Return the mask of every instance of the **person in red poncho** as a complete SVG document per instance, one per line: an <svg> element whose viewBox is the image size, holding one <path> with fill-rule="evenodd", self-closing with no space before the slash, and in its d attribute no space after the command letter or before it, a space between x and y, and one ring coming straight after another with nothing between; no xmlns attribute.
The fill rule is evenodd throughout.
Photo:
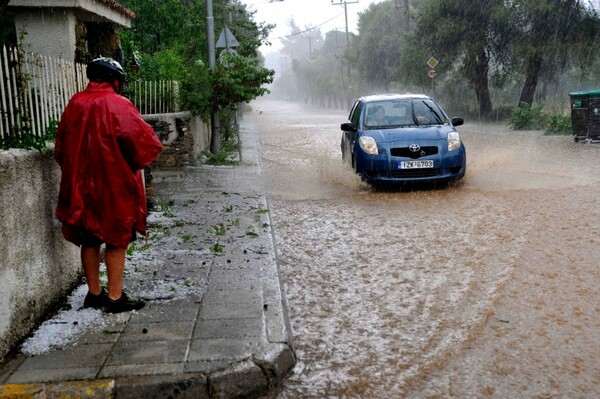
<svg viewBox="0 0 600 399"><path fill-rule="evenodd" d="M143 300L130 297L122 290L126 250L130 242L135 239L136 232L146 235L146 200L142 172L157 156L163 147L152 127L143 120L139 112L129 100L119 94L125 81L125 74L120 64L112 59L100 57L89 63L86 71L89 83L85 90L74 95L69 102L60 120L56 136L55 158L62 172L56 216L62 223L62 231L65 239L81 247L81 260L88 287L83 306L101 309L111 314L140 309L145 305ZM108 291L101 287L99 275L100 263L100 246L106 244L105 259L108 277Z"/></svg>

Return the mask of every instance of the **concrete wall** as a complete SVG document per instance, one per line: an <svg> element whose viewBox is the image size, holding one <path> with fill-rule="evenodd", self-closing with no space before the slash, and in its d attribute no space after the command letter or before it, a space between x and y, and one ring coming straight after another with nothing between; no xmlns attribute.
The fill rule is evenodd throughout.
<svg viewBox="0 0 600 399"><path fill-rule="evenodd" d="M60 230L60 223L54 217L60 179L60 169L53 159L35 150L16 150L0 151L0 361L47 316L47 311L58 301L65 298L81 280L82 274L79 257L79 248L65 241ZM200 119L188 113L152 115L144 116L154 128L164 145L163 151L151 168L164 167L179 167L194 163L209 144L209 129Z"/></svg>
<svg viewBox="0 0 600 399"><path fill-rule="evenodd" d="M31 9L26 12L17 12L15 19L16 30L18 37L20 32L25 32L28 34L18 40L25 50L30 52L47 55L58 58L73 61L75 56L76 41L75 26L77 21L72 10L62 9L56 9L38 8L36 9Z"/></svg>
<svg viewBox="0 0 600 399"><path fill-rule="evenodd" d="M52 305L69 293L81 276L78 248L63 240L60 230L60 225L53 216L57 198L60 178L60 170L54 160L34 150L10 150L0 152L0 360L38 324Z"/></svg>
<svg viewBox="0 0 600 399"><path fill-rule="evenodd" d="M128 29L131 25L131 11L121 12L100 1L94 0L48 0L44 1L34 0L11 0L7 6L9 10L15 13L15 23L19 44L27 51L70 61L74 61L77 43L76 30L77 21L89 23L111 23ZM113 56L115 55L103 53L104 56ZM25 32L24 37L19 34Z"/></svg>

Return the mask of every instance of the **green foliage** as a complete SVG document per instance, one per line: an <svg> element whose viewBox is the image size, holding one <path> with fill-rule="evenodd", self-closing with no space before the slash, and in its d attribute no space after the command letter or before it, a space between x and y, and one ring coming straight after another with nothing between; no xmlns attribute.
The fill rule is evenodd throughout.
<svg viewBox="0 0 600 399"><path fill-rule="evenodd" d="M162 212L165 217L173 218L177 217L176 216L173 211L174 201L170 200L172 201L164 202L160 203L159 206L160 211Z"/></svg>
<svg viewBox="0 0 600 399"><path fill-rule="evenodd" d="M225 235L227 231L227 227L222 223L214 227L213 225L210 230L210 231L217 235Z"/></svg>
<svg viewBox="0 0 600 399"><path fill-rule="evenodd" d="M513 130L533 130L541 128L543 118L542 115L542 105L531 107L527 104L522 103L519 107L515 108L512 115L509 119L509 124Z"/></svg>
<svg viewBox="0 0 600 399"><path fill-rule="evenodd" d="M349 97L354 98L360 91L360 86L349 80L348 72L350 68L345 53L346 35L340 31L331 31L326 33L324 42L318 29L311 30L310 33L301 33L305 30L297 26L292 20L289 24L293 35L281 41L285 44L282 50L292 61L292 68L284 70L273 85L273 93L280 98L298 100L302 99L322 103L327 101L330 105L346 107L345 100ZM348 56L356 52L346 52Z"/></svg>
<svg viewBox="0 0 600 399"><path fill-rule="evenodd" d="M221 148L218 154L213 154L209 151L204 151L203 154L206 159L205 163L212 165L234 165L239 164L237 160L233 159L234 155L225 148Z"/></svg>
<svg viewBox="0 0 600 399"><path fill-rule="evenodd" d="M549 114L544 117L543 123L543 127L545 134L550 135L569 135L573 134L571 116L562 114Z"/></svg>
<svg viewBox="0 0 600 399"><path fill-rule="evenodd" d="M210 247L210 251L214 253L218 253L219 254L224 252L224 247L217 243L215 243Z"/></svg>
<svg viewBox="0 0 600 399"><path fill-rule="evenodd" d="M399 12L394 2L382 2L381 4L373 5L359 18L358 30L362 33L352 41L352 50L348 55L357 68L360 77L371 86L385 88L396 77L394 73L397 69L398 61L406 57L401 57L399 44L402 40L402 36L407 32L405 12Z"/></svg>
<svg viewBox="0 0 600 399"><path fill-rule="evenodd" d="M248 102L268 92L268 89L261 87L265 84L272 83L275 71L260 67L260 60L247 58L236 54L228 54L223 57L222 61L216 67L211 75L211 84L214 95L214 102L219 109L223 109L234 106L239 103Z"/></svg>
<svg viewBox="0 0 600 399"><path fill-rule="evenodd" d="M153 54L142 53L139 58L139 62L142 67L140 70L139 78L143 80L153 81L160 77L161 79L178 80L182 80L182 65L184 65L185 60L181 54L181 50L176 47L160 50Z"/></svg>
<svg viewBox="0 0 600 399"><path fill-rule="evenodd" d="M220 150L217 154L214 154L209 151L204 151L203 154L205 158L205 163L212 165L239 165L237 158L240 146L235 140L237 136L237 132L235 132L236 136L234 137L229 136L227 139L223 138Z"/></svg>
<svg viewBox="0 0 600 399"><path fill-rule="evenodd" d="M144 251L150 248L152 244L148 243L145 243L139 246L136 245L136 242L132 242L129 246L126 251L127 256L131 256L137 251Z"/></svg>
<svg viewBox="0 0 600 399"><path fill-rule="evenodd" d="M139 78L146 80L178 80L180 84L179 100L180 108L190 111L206 120L215 108L222 112L238 103L250 101L266 92L261 86L272 81L273 71L260 67L260 61L256 59L258 48L274 25L256 23L253 19L254 13L248 11L246 6L238 0L221 1L215 0L213 6L216 36L223 27L220 23L226 15L231 15L231 21L228 25L241 45L236 48L238 55L228 61L228 69L219 63L213 72L208 69L208 46L206 36L206 11L205 2L199 1L159 0L124 0L120 3L133 10L138 16L133 22L131 29L122 32L121 36L125 57L127 70L132 72L131 65L135 58L139 64ZM225 139L233 135L225 128ZM225 114L222 118L232 119L232 114ZM222 157L217 153L216 158Z"/></svg>
<svg viewBox="0 0 600 399"><path fill-rule="evenodd" d="M545 96L563 97L571 90L585 88L582 77L593 83L600 70L600 43L597 39L600 26L598 14L581 1L529 0L504 1L500 0L485 0L478 2L463 0L411 0L408 9L396 6L398 2L388 1L373 4L359 15L358 35L352 38L349 49L345 48L345 35L341 32L325 32L324 39L318 29L303 33L306 29L290 21L290 35L283 39L283 52L291 61L291 67L278 76L273 86L273 93L285 99L301 99L326 106L328 98L337 100L346 96L356 97L378 91L421 92L433 95L449 109L456 109L482 120L501 119L511 112L524 91L537 102L546 101ZM441 62L435 67L439 77L433 81L428 79L426 61L432 55ZM564 74L565 70L569 72L568 83Z"/></svg>
<svg viewBox="0 0 600 399"><path fill-rule="evenodd" d="M510 126L515 130L535 130L539 129L544 130L545 134L550 135L568 135L572 134L572 125L570 115L566 115L559 113L552 113L548 114L543 112L543 105L539 105L534 107L530 107L526 104L522 102L521 106L513 110L513 114L509 119Z"/></svg>
<svg viewBox="0 0 600 399"><path fill-rule="evenodd" d="M171 231L169 227L161 226L154 226L149 228L149 230L157 235L159 235L159 234L163 236L168 237L171 235Z"/></svg>
<svg viewBox="0 0 600 399"><path fill-rule="evenodd" d="M181 236L182 241L184 242L188 242L195 238L196 236L197 235L189 234L185 234Z"/></svg>
<svg viewBox="0 0 600 399"><path fill-rule="evenodd" d="M190 287L195 285L196 283L193 279L189 278L185 278L183 281L183 285L187 286L185 287Z"/></svg>
<svg viewBox="0 0 600 399"><path fill-rule="evenodd" d="M35 135L31 131L26 129L18 130L9 135L0 136L0 149L20 148L23 149L36 149L46 156L52 156L53 152L48 146L48 142L55 140L56 136L56 132L58 125L58 121L51 119L44 135L39 136Z"/></svg>
<svg viewBox="0 0 600 399"><path fill-rule="evenodd" d="M182 72L183 76L181 81L180 94L181 108L189 110L196 115L200 115L207 118L211 111L211 102L212 94L210 88L209 68L203 62L198 60L186 66Z"/></svg>

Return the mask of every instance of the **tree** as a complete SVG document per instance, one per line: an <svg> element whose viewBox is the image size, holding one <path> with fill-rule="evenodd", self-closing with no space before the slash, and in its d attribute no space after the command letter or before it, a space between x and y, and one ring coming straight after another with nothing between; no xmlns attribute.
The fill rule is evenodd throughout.
<svg viewBox="0 0 600 399"><path fill-rule="evenodd" d="M484 0L480 2L475 2L468 0L447 1L443 0L430 0L421 7L417 19L416 36L422 45L430 50L435 57L446 65L459 64L459 69L463 77L468 81L475 92L481 115L485 116L491 114L492 108L489 87L489 80L490 64L497 53L501 53L502 49L496 48L497 42L493 41L495 24L494 19L499 11L503 6L503 0Z"/></svg>
<svg viewBox="0 0 600 399"><path fill-rule="evenodd" d="M302 97L306 100L312 97L316 99L319 95L318 81L321 73L328 73L332 66L330 65L325 69L317 67L317 63L322 66L323 62L322 57L327 55L327 52L321 52L324 42L320 30L309 27L308 26L303 29L296 24L293 18L288 19L288 25L290 29L290 34L281 39L283 46L281 50L283 57L287 57L297 84L295 87L298 91L297 93L288 93L295 97ZM286 74L287 78L290 74Z"/></svg>
<svg viewBox="0 0 600 399"><path fill-rule="evenodd" d="M585 8L580 0L516 0L509 3L511 11L514 30L518 35L513 45L514 54L516 59L520 60L519 64L525 78L518 104L532 105L540 77L544 72L551 73L565 69L569 63L569 55L579 53L579 57L585 56L586 51L594 48L593 42L598 32L597 23L597 17L593 11Z"/></svg>
<svg viewBox="0 0 600 399"><path fill-rule="evenodd" d="M206 35L206 13L205 2L200 0L122 0L122 4L132 9L139 16L134 20L131 30L122 32L126 60L140 59L140 77L149 80L166 79L177 80L181 82L180 98L182 105L206 120L214 110L232 107L239 101L246 102L266 92L261 85L272 82L272 72L261 67L261 61L258 56L258 48L266 39L273 26L268 24L256 23L253 18L254 13L248 11L245 5L238 0L214 0L213 11L216 33L223 29L226 17L231 16L229 27L241 45L235 49L239 55L228 59L229 70L218 66L211 72L208 67L208 45ZM220 144L216 139L216 146L210 148L218 148ZM236 89L231 85L240 85Z"/></svg>
<svg viewBox="0 0 600 399"><path fill-rule="evenodd" d="M351 51L346 55L350 62L358 72L360 78L372 87L376 87L387 90L390 82L396 78L395 74L398 62L402 57L399 44L402 40L403 34L408 31L406 24L407 20L405 13L392 2L385 2L376 4L371 4L367 10L359 16L358 27L359 34L351 44Z"/></svg>
<svg viewBox="0 0 600 399"><path fill-rule="evenodd" d="M274 71L272 70L260 67L258 59L250 59L246 57L234 54L229 54L222 57L221 62L218 63L211 77L211 85L214 96L214 101L219 109L223 109L234 106L239 103L249 102L254 99L265 94L268 90L261 86L273 82Z"/></svg>

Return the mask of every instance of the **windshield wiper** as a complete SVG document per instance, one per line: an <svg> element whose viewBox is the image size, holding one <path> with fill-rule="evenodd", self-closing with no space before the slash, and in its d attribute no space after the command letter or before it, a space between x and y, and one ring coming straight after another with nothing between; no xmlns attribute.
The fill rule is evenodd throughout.
<svg viewBox="0 0 600 399"><path fill-rule="evenodd" d="M442 124L443 123L442 119L438 113L429 105L424 101L423 100L423 104L429 109L436 119L436 120L438 124Z"/></svg>

